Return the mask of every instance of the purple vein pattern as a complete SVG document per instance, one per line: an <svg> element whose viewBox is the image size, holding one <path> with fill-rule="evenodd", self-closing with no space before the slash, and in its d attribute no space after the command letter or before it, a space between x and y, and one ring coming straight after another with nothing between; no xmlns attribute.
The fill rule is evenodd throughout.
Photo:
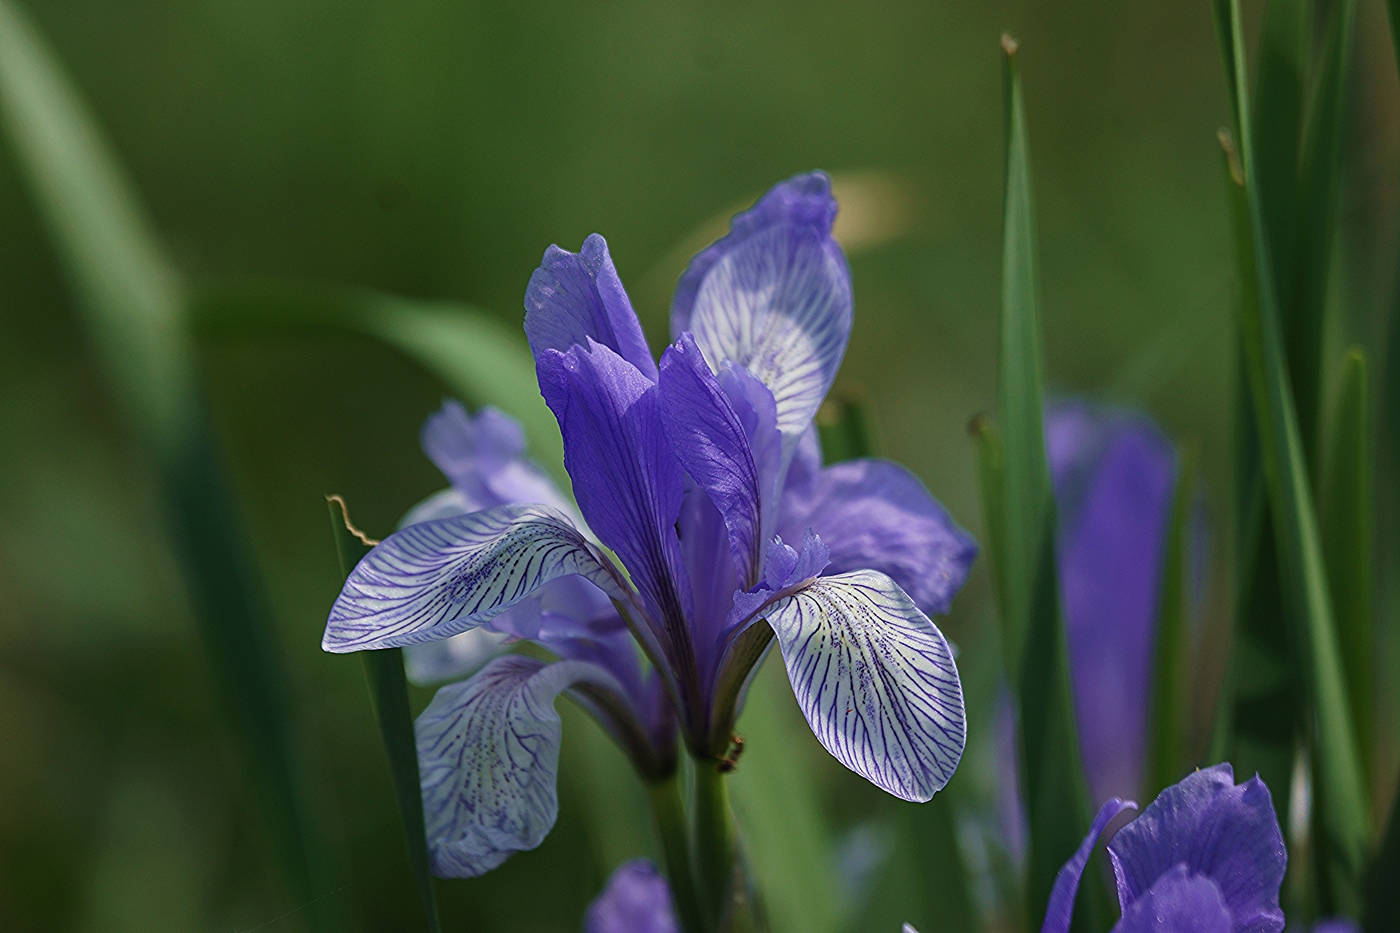
<svg viewBox="0 0 1400 933"><path fill-rule="evenodd" d="M443 877L471 877L491 870L516 851L537 847L554 824L558 808L555 777L560 745L560 718L552 705L560 692L579 681L599 677L590 665L565 660L552 664L512 654L492 661L475 678L443 688L419 717L415 727L428 836L438 842L430 848L434 872Z"/></svg>
<svg viewBox="0 0 1400 933"><path fill-rule="evenodd" d="M409 526L382 542L355 567L332 611L322 647L331 652L343 652L404 646L449 637L490 619L524 599L548 581L578 574L619 598L626 598L616 579L566 517L546 507L513 505Z"/></svg>
<svg viewBox="0 0 1400 933"><path fill-rule="evenodd" d="M778 639L797 699L816 736L834 757L890 793L908 800L927 801L947 783L958 763L966 739L962 693L949 647L940 632L891 579L876 571L859 571L817 580L769 609L766 616Z"/></svg>

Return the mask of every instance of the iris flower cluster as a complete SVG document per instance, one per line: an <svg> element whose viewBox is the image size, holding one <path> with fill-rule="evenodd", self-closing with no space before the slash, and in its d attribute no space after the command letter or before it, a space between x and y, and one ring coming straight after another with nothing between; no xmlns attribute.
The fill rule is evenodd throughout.
<svg viewBox="0 0 1400 933"><path fill-rule="evenodd" d="M912 474L891 462L867 459L823 466L813 419L836 375L852 326L852 291L845 257L830 233L837 209L826 175L812 172L779 184L732 222L730 233L697 255L679 281L671 311L672 345L655 361L601 236L591 235L576 254L552 246L528 284L525 324L542 394L558 420L576 508L525 456L519 426L490 409L472 418L449 404L425 428L425 448L453 485L424 504L355 567L331 611L322 646L333 653L419 645L482 629L541 647L551 659L512 653L494 659L470 679L441 688L415 725L433 871L447 877L475 876L540 843L556 819L560 721L553 702L565 692L596 717L624 749L644 780L661 781L676 771L679 745L704 769L723 770L748 683L775 641L804 715L821 744L842 763L898 798L926 801L949 781L965 742L963 698L951 650L929 615L945 612L968 572L977 548Z"/></svg>

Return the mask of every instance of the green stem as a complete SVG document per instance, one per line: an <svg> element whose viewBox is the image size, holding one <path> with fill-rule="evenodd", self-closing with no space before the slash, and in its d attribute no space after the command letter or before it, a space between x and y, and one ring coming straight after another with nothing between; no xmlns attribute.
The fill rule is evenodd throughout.
<svg viewBox="0 0 1400 933"><path fill-rule="evenodd" d="M719 771L718 762L712 758L696 758L695 765L693 827L700 891L712 929L720 929L726 920L732 900L735 865L734 826L724 774Z"/></svg>
<svg viewBox="0 0 1400 933"><path fill-rule="evenodd" d="M696 891L694 869L689 843L679 770L667 778L647 784L651 808L660 834L674 904L684 933L702 933L706 928L699 898Z"/></svg>

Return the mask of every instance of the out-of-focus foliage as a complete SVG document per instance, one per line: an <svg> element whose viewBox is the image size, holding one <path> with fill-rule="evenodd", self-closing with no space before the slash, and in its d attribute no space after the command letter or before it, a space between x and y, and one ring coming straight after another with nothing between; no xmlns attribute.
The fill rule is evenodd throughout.
<svg viewBox="0 0 1400 933"><path fill-rule="evenodd" d="M994 2L608 4L159 0L22 0L118 151L181 271L194 283L287 276L342 282L421 300L470 303L516 331L526 279L551 241L573 249L593 230L604 233L649 333L662 335L673 279L730 214L782 177L817 166L832 171L844 210L836 231L850 248L858 322L841 377L859 388L865 442L910 466L985 544L967 416L995 410L1003 168L999 35L1008 28L1020 39L1034 160L1045 373L1050 388L1145 406L1196 449L1214 527L1229 515L1234 261L1214 131L1232 121L1206 5ZM305 929L309 905L287 890L160 520L157 475L105 389L72 292L11 148L0 145L0 929L17 930ZM272 597L279 647L293 678L287 715L311 744L340 878L316 896L340 901L362 930L399 929L421 913L360 663L320 652L325 612L341 580L322 495L339 491L372 536L443 482L417 448L417 427L451 387L398 351L349 333L239 326L204 332L198 346L200 374ZM835 865L808 850L768 864L772 917L866 930L903 904L922 930L961 929L970 905L931 902L954 844L986 875L971 888L981 904L998 866L973 827L937 807L985 808L988 758L972 750L948 795L923 809L889 799L829 759L766 680L754 692L753 738L782 729L782 766L811 780L799 840L837 839ZM1336 262L1321 385L1337 385L1341 346L1356 341L1369 348L1377 418L1393 427L1378 441L1378 617L1395 620L1400 603L1397 399L1394 257L1400 249L1400 94L1383 4L1361 1L1346 100ZM583 908L626 857L658 854L641 788L597 728L566 703L559 825L542 846L478 880L438 885L443 915L459 930L577 930ZM1372 799L1390 800L1396 774L1400 630L1392 621L1377 649ZM998 656L989 576L979 570L944 626L967 672ZM1232 541L1211 540L1201 659L1220 678ZM969 730L986 748L994 706L993 675L968 678ZM735 781L743 821L743 783L774 749L754 746ZM1187 729L1199 746L1214 696L1203 696ZM1260 32L1261 4L1244 7L1250 49ZM801 887L837 879L806 902Z"/></svg>

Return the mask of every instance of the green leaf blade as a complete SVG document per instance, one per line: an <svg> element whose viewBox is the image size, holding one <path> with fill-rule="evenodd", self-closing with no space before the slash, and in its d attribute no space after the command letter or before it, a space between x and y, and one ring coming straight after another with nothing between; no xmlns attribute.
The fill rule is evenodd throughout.
<svg viewBox="0 0 1400 933"><path fill-rule="evenodd" d="M1088 791L1082 770L1059 597L1054 548L1055 511L1045 450L1041 385L1037 252L1025 112L1014 41L1004 36L1006 163L999 388L1002 464L998 503L1003 529L992 537L1003 545L995 560L1001 568L1004 622L1012 664L1007 673L1017 700L1020 756L1029 822L1029 849L1025 904L1029 923L1039 923L1061 864L1077 847L1090 820Z"/></svg>
<svg viewBox="0 0 1400 933"><path fill-rule="evenodd" d="M1188 774L1191 765L1188 741L1189 700L1192 684L1190 551L1192 519L1197 501L1196 458L1187 452L1179 457L1167 535L1154 649L1149 714L1149 746L1145 767L1146 797L1150 798Z"/></svg>
<svg viewBox="0 0 1400 933"><path fill-rule="evenodd" d="M431 933L439 933L441 929L428 852L414 727L401 648L362 652L366 678L380 735L388 762L404 833L408 860ZM336 495L328 498L332 531L343 576L347 577L373 546L351 524L344 501Z"/></svg>
<svg viewBox="0 0 1400 933"><path fill-rule="evenodd" d="M1325 908L1354 915L1361 907L1360 889L1368 838L1368 807L1351 716L1304 451L1285 356L1256 172L1248 101L1245 94L1243 46L1238 0L1225 0L1228 15L1219 20L1225 29L1220 42L1226 50L1227 82L1235 94L1248 225L1240 235L1246 246L1239 256L1244 295L1240 305L1240 333L1268 497L1273 518L1285 608L1298 637L1310 708L1316 718L1317 800L1323 811L1324 829L1320 843Z"/></svg>
<svg viewBox="0 0 1400 933"><path fill-rule="evenodd" d="M1372 760L1373 681L1372 564L1373 533L1372 520L1374 497L1372 493L1368 369L1364 352L1356 346L1346 356L1332 422L1320 508L1323 547L1356 736L1366 773L1372 773L1376 763Z"/></svg>
<svg viewBox="0 0 1400 933"><path fill-rule="evenodd" d="M415 301L352 286L293 280L242 281L203 284L193 290L192 303L195 325L207 334L239 333L251 331L334 330L368 336L400 351L473 406L493 405L521 422L532 458L552 473L566 492L570 487L563 465L562 440L554 418L538 391L533 361L523 337L481 310L459 303Z"/></svg>

